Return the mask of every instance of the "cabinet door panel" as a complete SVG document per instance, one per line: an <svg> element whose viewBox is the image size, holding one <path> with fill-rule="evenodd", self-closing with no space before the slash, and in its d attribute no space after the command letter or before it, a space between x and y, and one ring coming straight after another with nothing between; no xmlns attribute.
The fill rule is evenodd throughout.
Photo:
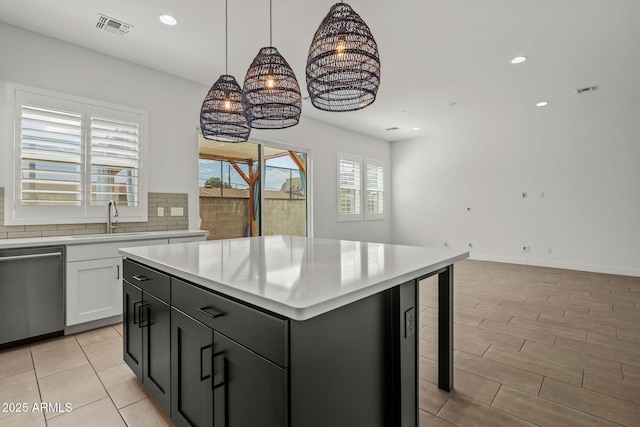
<svg viewBox="0 0 640 427"><path fill-rule="evenodd" d="M179 426L211 426L213 422L213 394L211 382L211 372L213 337L213 330L173 308L171 312L171 402L171 412L173 421Z"/></svg>
<svg viewBox="0 0 640 427"><path fill-rule="evenodd" d="M141 309L143 328L143 383L145 387L165 411L170 415L170 327L171 311L169 305L149 294L144 291L142 310Z"/></svg>
<svg viewBox="0 0 640 427"><path fill-rule="evenodd" d="M280 427L288 425L288 416L285 406L287 402L287 370L280 367L222 335L214 331L214 415L216 427L243 427L247 426Z"/></svg>
<svg viewBox="0 0 640 427"><path fill-rule="evenodd" d="M124 335L123 340L123 359L141 381L142 377L142 365L143 361L142 354L142 330L139 323L138 312L138 307L142 302L142 290L125 281L123 283L123 331Z"/></svg>
<svg viewBox="0 0 640 427"><path fill-rule="evenodd" d="M69 326L122 314L123 310L121 297L122 293L122 281L121 277L122 265L122 257L86 261L68 262L66 266L66 324Z"/></svg>

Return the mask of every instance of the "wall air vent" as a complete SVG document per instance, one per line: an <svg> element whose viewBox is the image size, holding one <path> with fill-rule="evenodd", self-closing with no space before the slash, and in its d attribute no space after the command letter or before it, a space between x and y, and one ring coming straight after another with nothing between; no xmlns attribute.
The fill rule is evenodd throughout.
<svg viewBox="0 0 640 427"><path fill-rule="evenodd" d="M133 26L122 22L107 16L98 13L95 20L94 24L95 28L112 34L116 34L122 36L128 34L130 30Z"/></svg>
<svg viewBox="0 0 640 427"><path fill-rule="evenodd" d="M398 127L393 126L395 127L386 128L387 131L395 131L401 129Z"/></svg>
<svg viewBox="0 0 640 427"><path fill-rule="evenodd" d="M587 87L583 88L577 89L576 88L575 93L579 95L580 94L597 91L599 87L597 86L599 85L596 85Z"/></svg>

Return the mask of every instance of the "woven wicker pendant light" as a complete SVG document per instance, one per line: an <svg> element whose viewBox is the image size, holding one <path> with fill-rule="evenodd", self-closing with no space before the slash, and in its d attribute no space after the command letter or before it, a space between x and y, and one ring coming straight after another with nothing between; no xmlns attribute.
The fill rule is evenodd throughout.
<svg viewBox="0 0 640 427"><path fill-rule="evenodd" d="M242 90L234 77L228 74L228 46L227 1L225 1L225 74L220 76L210 89L203 102L200 114L200 127L204 138L224 142L240 142L247 141L251 130L243 114L242 97Z"/></svg>
<svg viewBox="0 0 640 427"><path fill-rule="evenodd" d="M270 46L261 48L248 70L245 77L243 88L242 99L245 116L250 127L260 129L281 129L290 127L298 124L300 118L302 103L300 89L295 74L285 59L272 44L271 4L270 0Z"/></svg>
<svg viewBox="0 0 640 427"><path fill-rule="evenodd" d="M309 50L306 67L306 77L307 87L311 102L318 109L338 112L359 110L366 107L375 101L380 82L380 61L377 45L369 28L359 15L347 4L342 2L333 5L315 33Z"/></svg>

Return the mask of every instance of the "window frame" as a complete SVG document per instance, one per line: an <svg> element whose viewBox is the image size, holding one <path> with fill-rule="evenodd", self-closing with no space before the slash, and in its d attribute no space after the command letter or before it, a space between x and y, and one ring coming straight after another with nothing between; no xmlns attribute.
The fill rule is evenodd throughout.
<svg viewBox="0 0 640 427"><path fill-rule="evenodd" d="M124 120L139 124L138 172L139 176L138 206L118 205L119 222L148 222L148 185L146 161L147 155L147 133L148 113L143 110L104 102L9 82L5 82L3 91L5 95L4 111L4 121L6 125L4 158L3 162L5 195L4 202L4 225L81 224L106 222L108 213L106 206L91 206L91 117L103 117L105 112L112 114L108 118L114 120ZM62 110L80 114L82 122L81 139L81 206L29 206L21 204L21 111L24 104L55 110Z"/></svg>
<svg viewBox="0 0 640 427"><path fill-rule="evenodd" d="M382 220L386 218L386 210L387 206L386 197L386 177L385 166L383 161L371 158L365 158L364 165L363 195L364 219L367 220ZM368 196L369 190L368 186L369 178L369 165L380 167L382 170L382 189L380 190L382 194L382 213L368 213Z"/></svg>
<svg viewBox="0 0 640 427"><path fill-rule="evenodd" d="M336 196L337 208L337 222L362 221L364 217L363 212L363 193L362 189L363 181L363 168L364 164L362 156L355 155L341 152L337 152L337 179L336 186L337 192ZM346 214L341 212L341 164L342 160L346 161L357 162L359 165L359 175L358 173L359 184L357 190L359 192L358 197L353 199L359 203L359 212Z"/></svg>

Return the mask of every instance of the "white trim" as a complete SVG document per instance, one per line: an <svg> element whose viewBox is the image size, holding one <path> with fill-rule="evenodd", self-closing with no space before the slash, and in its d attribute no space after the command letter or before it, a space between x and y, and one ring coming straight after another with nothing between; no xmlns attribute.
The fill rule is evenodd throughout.
<svg viewBox="0 0 640 427"><path fill-rule="evenodd" d="M5 140L4 146L5 156L3 163L5 195L4 206L5 210L4 225L29 225L87 223L101 223L107 220L107 209L91 207L89 203L90 168L87 164L90 154L86 139L92 109L108 109L120 118L124 115L130 119L135 116L135 121L140 123L139 202L137 207L118 206L119 222L146 222L148 218L147 198L148 184L148 171L146 166L148 113L143 110L76 96L4 81L1 88L5 98L4 106ZM16 167L19 150L17 134L20 125L16 111L22 107L17 100L31 100L32 104L53 108L60 106L82 114L84 122L83 127L83 175L85 182L83 189L83 202L81 207L15 206L16 195L20 193L20 172Z"/></svg>
<svg viewBox="0 0 640 427"><path fill-rule="evenodd" d="M619 267L573 263L557 261L538 259L503 257L485 254L470 253L470 259L482 261L487 261L523 265L527 265L554 268L599 273L620 275L640 277L640 269L635 268Z"/></svg>

